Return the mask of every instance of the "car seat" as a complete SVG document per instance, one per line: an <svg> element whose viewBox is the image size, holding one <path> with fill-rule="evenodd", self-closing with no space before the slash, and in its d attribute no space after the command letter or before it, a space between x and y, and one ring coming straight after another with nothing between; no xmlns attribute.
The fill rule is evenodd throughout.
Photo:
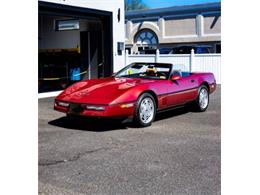
<svg viewBox="0 0 260 195"><path fill-rule="evenodd" d="M146 68L146 75L149 76L156 76L157 71L155 67L151 66L148 66L147 70Z"/></svg>

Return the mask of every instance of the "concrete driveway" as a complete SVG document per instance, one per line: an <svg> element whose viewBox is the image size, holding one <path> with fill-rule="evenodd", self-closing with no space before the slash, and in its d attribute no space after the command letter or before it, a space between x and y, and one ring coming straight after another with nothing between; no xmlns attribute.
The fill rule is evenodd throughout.
<svg viewBox="0 0 260 195"><path fill-rule="evenodd" d="M114 121L88 120L78 120L72 121L65 118L63 114L52 110L54 98L39 99L39 106L39 176L39 194L176 194L203 195L220 194L221 148L221 119L220 86L218 86L217 91L210 96L210 104L207 111L203 113L190 112L189 109L183 108L157 115L156 120L149 128L135 128L130 125L118 123Z"/></svg>

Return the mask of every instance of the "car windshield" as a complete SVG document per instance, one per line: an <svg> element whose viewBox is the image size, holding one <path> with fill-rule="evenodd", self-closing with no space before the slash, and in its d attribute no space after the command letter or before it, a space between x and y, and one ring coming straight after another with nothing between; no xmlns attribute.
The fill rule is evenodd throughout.
<svg viewBox="0 0 260 195"><path fill-rule="evenodd" d="M168 79L170 74L172 65L170 64L164 64L146 63L133 63L119 71L119 72L115 74L115 77L119 77L138 78L155 79L159 79L164 80Z"/></svg>

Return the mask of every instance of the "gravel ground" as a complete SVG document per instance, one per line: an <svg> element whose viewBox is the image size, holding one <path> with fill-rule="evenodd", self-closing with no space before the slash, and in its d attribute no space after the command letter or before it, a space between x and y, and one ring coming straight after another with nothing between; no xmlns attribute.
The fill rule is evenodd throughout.
<svg viewBox="0 0 260 195"><path fill-rule="evenodd" d="M154 194L203 195L220 194L221 184L221 110L220 86L218 86L217 91L210 96L210 104L207 111L203 113L192 112L185 108L178 109L157 115L156 120L149 128L136 128L128 124L122 124L115 121L95 120L91 119L71 121L65 118L64 114L53 110L53 98L39 99L39 130L38 134L39 150L38 168L39 184L39 194L132 194Z"/></svg>

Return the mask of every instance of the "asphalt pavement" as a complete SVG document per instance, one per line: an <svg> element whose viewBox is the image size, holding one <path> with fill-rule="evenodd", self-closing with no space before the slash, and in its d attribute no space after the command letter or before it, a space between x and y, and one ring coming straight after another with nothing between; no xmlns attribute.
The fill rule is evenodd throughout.
<svg viewBox="0 0 260 195"><path fill-rule="evenodd" d="M38 155L38 168L39 194L132 194L163 194L186 195L211 195L220 194L221 186L221 100L220 85L210 97L210 104L207 111L202 113L194 112L187 108L182 108L158 114L151 127L143 128L137 128L129 124L123 124L117 121L86 119L70 120L66 118L64 114L53 110L53 98L39 99Z"/></svg>

